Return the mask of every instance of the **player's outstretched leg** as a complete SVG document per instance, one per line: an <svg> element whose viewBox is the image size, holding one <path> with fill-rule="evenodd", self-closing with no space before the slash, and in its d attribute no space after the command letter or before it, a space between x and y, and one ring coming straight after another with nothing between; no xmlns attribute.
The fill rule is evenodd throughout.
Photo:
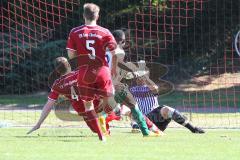
<svg viewBox="0 0 240 160"><path fill-rule="evenodd" d="M137 103L136 105L130 106L128 106L131 110L132 115L135 120L138 124L143 135L149 135L149 130L148 128L145 120L144 117L139 109Z"/></svg>
<svg viewBox="0 0 240 160"><path fill-rule="evenodd" d="M85 115L84 119L92 131L94 131L98 134L99 140L104 141L107 139L105 138L99 125L98 118L93 106L93 102L91 101L84 101L85 111L84 115Z"/></svg>
<svg viewBox="0 0 240 160"><path fill-rule="evenodd" d="M190 123L188 122L186 117L184 116L177 110L168 106L163 106L165 107L161 108L161 115L162 115L164 119L168 119L170 118L179 124L185 127L191 131L193 133L205 133L205 131L200 128L194 126Z"/></svg>
<svg viewBox="0 0 240 160"><path fill-rule="evenodd" d="M155 136L153 132L150 132L146 123L146 121L141 111L140 111L136 101L134 99L131 93L126 89L121 89L120 91L116 92L115 99L117 103L120 103L125 105L130 108L132 115L133 118L137 123L138 124L141 131L144 137L145 136Z"/></svg>
<svg viewBox="0 0 240 160"><path fill-rule="evenodd" d="M146 116L144 116L145 119L148 127L150 131L154 132L155 133L160 135L164 135L164 134L151 120Z"/></svg>
<svg viewBox="0 0 240 160"><path fill-rule="evenodd" d="M144 116L145 120L149 130L157 134L159 134L163 135L163 132L151 121L148 117ZM140 132L139 128L140 129L138 125L135 121L135 119L134 121L132 117L131 116L132 120L131 123L132 129L132 133L136 133Z"/></svg>

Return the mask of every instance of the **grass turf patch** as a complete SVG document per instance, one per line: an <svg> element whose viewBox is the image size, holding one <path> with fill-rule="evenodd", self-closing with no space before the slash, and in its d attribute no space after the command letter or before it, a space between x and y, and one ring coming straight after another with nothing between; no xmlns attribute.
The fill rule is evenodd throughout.
<svg viewBox="0 0 240 160"><path fill-rule="evenodd" d="M29 128L2 128L0 131L0 139L1 143L0 152L0 160L30 160L34 159L43 160L57 160L66 159L77 160L81 159L96 160L127 160L131 159L144 160L148 159L155 160L163 159L168 160L182 159L187 160L203 160L207 159L226 160L235 160L239 159L240 153L237 149L240 148L240 139L239 130L207 130L207 134L201 135L195 135L184 129L166 129L166 135L162 137L143 138L140 134L131 134L129 129L112 129L112 137L108 137L107 142L103 143L99 141L96 135L91 133L88 129L68 128L44 128L31 135L25 135Z"/></svg>

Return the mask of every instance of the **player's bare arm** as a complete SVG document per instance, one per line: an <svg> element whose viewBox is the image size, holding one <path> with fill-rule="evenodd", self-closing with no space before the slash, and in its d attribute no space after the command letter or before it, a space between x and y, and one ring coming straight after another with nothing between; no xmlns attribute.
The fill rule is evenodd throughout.
<svg viewBox="0 0 240 160"><path fill-rule="evenodd" d="M124 62L123 60L119 60L118 63L118 67L126 71L131 72L135 75L133 76L137 76L137 74L138 68L135 66L137 65L135 65L131 62Z"/></svg>
<svg viewBox="0 0 240 160"><path fill-rule="evenodd" d="M40 117L38 121L34 127L28 132L26 133L29 134L33 132L41 127L41 125L47 117L49 114L51 110L54 105L55 101L50 99L48 99L48 100L44 106Z"/></svg>
<svg viewBox="0 0 240 160"><path fill-rule="evenodd" d="M115 50L113 50L112 52L111 50L112 58L112 63L111 67L112 65L111 72L112 77L116 76L117 72L117 67L118 61L116 53L115 55Z"/></svg>
<svg viewBox="0 0 240 160"><path fill-rule="evenodd" d="M158 94L159 90L159 89L158 85L149 78L149 73L148 68L145 66L143 71L144 71L142 76L141 74L139 78L138 76L140 75L136 74L138 75L135 74L135 78L136 76L138 80L139 81L143 81L149 88L153 94ZM127 65L132 68L133 68L134 72L135 73L139 73L137 72L140 71L141 73L142 69L143 68L138 68L134 63L130 62L128 62ZM146 70L145 70L146 68L148 69Z"/></svg>
<svg viewBox="0 0 240 160"><path fill-rule="evenodd" d="M149 88L153 94L158 94L159 90L159 89L158 85L153 82L149 77L145 75L146 76L143 76L145 83Z"/></svg>
<svg viewBox="0 0 240 160"><path fill-rule="evenodd" d="M73 59L77 57L77 52L72 50L70 50L68 49L67 51L69 59Z"/></svg>

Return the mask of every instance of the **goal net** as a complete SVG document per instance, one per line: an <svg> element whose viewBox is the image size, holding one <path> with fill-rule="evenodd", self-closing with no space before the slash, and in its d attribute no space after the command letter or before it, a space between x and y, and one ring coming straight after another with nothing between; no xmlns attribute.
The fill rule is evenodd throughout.
<svg viewBox="0 0 240 160"><path fill-rule="evenodd" d="M155 0L133 1L127 0L123 1L113 0L110 6L107 0L96 2L101 8L99 24L111 30L122 28L127 32L127 59L133 61L145 60L148 65L157 64L160 70L150 70L155 77L159 78L160 89L164 90L159 97L159 103L171 106L183 112L195 124L207 128L240 128L240 58L238 54L240 49L240 1L236 0ZM1 0L0 15L0 108L0 123L9 124L16 126L26 126L33 125L39 117L41 109L47 98L48 86L48 76L53 68L53 60L58 56L67 56L65 47L68 34L72 28L82 24L82 5L86 2L79 0L40 0L36 1L30 0ZM70 122L59 119L53 111L45 124L52 126L79 126L78 120ZM116 125L130 126L128 122Z"/></svg>

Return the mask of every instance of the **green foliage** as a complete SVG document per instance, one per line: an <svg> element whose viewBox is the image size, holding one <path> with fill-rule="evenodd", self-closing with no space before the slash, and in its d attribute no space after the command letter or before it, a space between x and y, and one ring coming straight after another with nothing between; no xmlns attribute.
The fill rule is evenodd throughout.
<svg viewBox="0 0 240 160"><path fill-rule="evenodd" d="M116 28L120 28L124 27L127 28L128 17L131 13L133 15L135 12L142 4L140 1L136 0L132 1L124 0L115 0L110 4L108 0L101 0L103 1L96 0L92 1L80 0L79 2L80 6L75 6L72 13L68 15L67 19L62 19L61 25L57 25L54 29L53 35L51 39L43 41L40 37L38 43L31 41L27 44L20 43L14 39L10 42L12 46L17 45L23 49L23 55L25 55L25 58L19 59L16 56L10 57L11 56L10 52L16 52L16 48L11 47L7 42L4 46L5 57L4 62L10 65L12 64L12 70L6 70L6 74L4 78L5 83L1 86L0 94L9 94L13 93L16 94L29 93L48 89L47 82L49 74L53 68L52 62L56 57L61 55L66 56L66 41L68 34L72 28L81 25L83 22L82 14L83 10L82 6L85 2L89 2L98 4L101 8L99 24L103 26L107 27L112 30ZM29 39L28 35L29 35L27 28L18 28L23 32L27 34L20 34L14 35L16 32L10 36L14 37L19 37L19 39L23 39L27 40ZM28 24L27 20L23 20L24 24L31 28L35 28L36 30L40 30L39 26L32 26L32 23ZM5 35L3 34L4 38L8 43L9 37L7 30ZM53 4L61 3L62 6L66 5L62 1L54 0ZM17 62L13 64L6 59L12 59ZM51 8L43 8L43 10L51 10ZM30 13L29 16L30 19L34 19ZM38 2L34 2L34 5L38 6ZM34 14L39 15L37 9ZM22 22L19 16L17 21ZM35 23L39 23L37 18ZM27 53L30 49L31 54ZM17 4L21 2L16 1ZM26 7L24 4L22 7ZM24 11L23 14L27 14ZM50 19L53 17L47 17ZM7 1L3 1L7 3Z"/></svg>
<svg viewBox="0 0 240 160"><path fill-rule="evenodd" d="M4 43L4 50L5 52L4 61L8 67L11 63L11 55L10 52L16 52L16 48L10 47L17 44L22 50L19 54L26 58L12 57L16 63L11 64L12 70L6 70L4 84L1 88L0 94L7 93L22 93L33 92L47 89L47 78L52 69L52 62L55 57L62 55L66 56L66 52L65 47L68 34L72 28L83 24L82 11L82 5L86 2L90 2L98 4L101 8L99 24L111 30L121 28L129 28L128 22L135 19L134 14L140 12L143 6L149 5L150 0L116 0L112 1L106 0L79 0L79 6L73 6L73 12L68 14L67 18L62 20L60 25L52 26L53 32L49 39L45 40L40 38L37 43L30 40L28 44L23 44L18 41L17 38L12 40L11 43ZM238 0L220 0L216 1L211 1L204 3L202 11L190 12L188 16L194 17L188 20L188 27L181 27L181 34L177 34L173 35L173 41L167 45L166 51L164 55L162 51L157 61L166 64L173 64L177 66L176 68L183 68L186 73L190 75L198 73L205 73L208 68L224 56L225 52L231 44L232 37L239 29L239 4ZM160 4L160 9L164 7L168 7L171 3L167 0L152 0L151 5L155 6ZM139 45L152 46L156 46L158 41L150 40ZM19 34L15 35L11 35L18 38L28 40L28 36ZM5 41L9 41L8 31L2 34ZM145 55L153 53L152 49L145 49ZM25 25L29 25L29 27L34 28L32 23L29 24L24 20ZM179 21L175 18L171 19L175 25ZM7 0L2 0L0 3L6 6ZM63 3L62 1L54 0L52 4L59 3ZM158 35L163 41L164 36L159 32ZM166 10L166 15L170 14L171 10ZM181 6L184 7L185 2L181 1ZM130 46L135 46L134 41L132 41ZM189 7L194 7L190 2ZM27 32L25 27L22 32ZM156 13L153 9L152 14ZM30 14L28 18L32 19ZM145 28L150 27L146 25ZM132 48L136 50L138 48ZM0 56L2 57L1 51ZM36 12L35 14L40 14Z"/></svg>
<svg viewBox="0 0 240 160"><path fill-rule="evenodd" d="M66 40L57 40L51 42L39 44L37 48L32 49L32 51L31 55L27 54L25 55L25 59L21 59L18 64L14 64L12 70L6 73L5 80L7 82L3 87L0 92L2 94L9 94L13 93L18 94L34 92L48 89L47 83L49 74L53 68L53 63L52 63L55 58L62 55L66 56L65 54L65 50L62 46L66 46Z"/></svg>
<svg viewBox="0 0 240 160"><path fill-rule="evenodd" d="M228 61L224 61L224 57L229 59L233 58L237 58L237 54L232 54L232 48L233 38L236 33L239 29L239 1L235 0L220 0L216 1L210 1L207 3L203 3L202 11L189 12L189 16L194 18L188 19L188 23L187 27L181 27L181 32L178 36L177 34L173 36L173 42L168 44L165 54L160 54L160 57L158 58L158 62L169 64L173 64L174 63L176 70L175 81L179 82L179 78L183 74L188 74L185 78L189 78L194 75L207 74L209 75L209 72L212 66L217 66L221 68L227 67L232 65L232 62ZM177 24L177 20L173 18L173 24ZM224 70L220 68L219 74L224 72ZM212 70L212 74L217 73Z"/></svg>

